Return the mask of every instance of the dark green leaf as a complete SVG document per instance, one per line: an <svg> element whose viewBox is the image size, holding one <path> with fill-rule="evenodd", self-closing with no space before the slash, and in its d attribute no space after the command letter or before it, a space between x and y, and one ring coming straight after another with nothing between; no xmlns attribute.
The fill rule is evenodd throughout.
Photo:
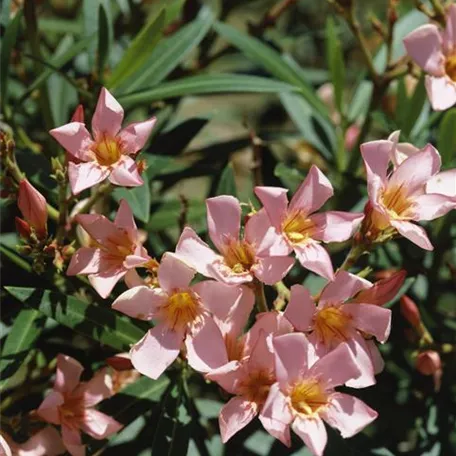
<svg viewBox="0 0 456 456"><path fill-rule="evenodd" d="M4 388L9 378L20 368L26 357L29 353L35 342L40 335L44 326L46 319L39 311L32 309L23 309L14 320L13 326L4 343L2 353L2 358L0 361L0 373L1 375L0 390Z"/></svg>
<svg viewBox="0 0 456 456"><path fill-rule="evenodd" d="M101 81L103 80L103 73L105 65L109 56L110 44L110 26L108 17L107 13L103 4L100 4L99 9L98 22L99 20L98 31L98 56L97 54L98 62L98 74Z"/></svg>
<svg viewBox="0 0 456 456"><path fill-rule="evenodd" d="M148 179L144 179L143 185L129 189L121 187L116 188L113 193L113 197L118 201L125 199L128 203L135 217L145 223L148 222L150 215L150 202L151 204L149 181Z"/></svg>
<svg viewBox="0 0 456 456"><path fill-rule="evenodd" d="M402 133L407 136L409 135L413 128L417 120L420 115L424 105L427 99L427 95L424 82L425 75L423 73L417 85L413 94L404 107L406 114L404 114L403 121L402 125L400 125Z"/></svg>
<svg viewBox="0 0 456 456"><path fill-rule="evenodd" d="M174 228L178 227L178 217L182 207L182 202L179 200L171 200L169 201L164 201L159 207L159 208L152 213L147 226L148 231L158 231L170 228ZM206 211L204 200L193 200L189 199L188 204L187 223L194 224L200 222L205 217Z"/></svg>
<svg viewBox="0 0 456 456"><path fill-rule="evenodd" d="M444 166L450 166L456 158L456 107L446 112L440 124L438 133L437 146L442 158L442 162Z"/></svg>
<svg viewBox="0 0 456 456"><path fill-rule="evenodd" d="M297 169L288 166L283 163L278 163L274 170L274 175L280 179L287 188L289 188L292 193L294 193L303 181L305 176Z"/></svg>
<svg viewBox="0 0 456 456"><path fill-rule="evenodd" d="M148 104L154 101L189 95L244 92L270 93L295 91L300 89L287 84L266 78L254 76L229 74L211 74L184 78L170 82L162 83L154 89L144 91L129 95L119 97L119 102L125 107L130 107L142 104Z"/></svg>
<svg viewBox="0 0 456 456"><path fill-rule="evenodd" d="M117 65L107 82L107 86L111 89L117 87L127 78L139 69L149 57L161 36L165 20L165 12L163 8L157 16L153 16L141 30L131 43L125 52L121 60Z"/></svg>
<svg viewBox="0 0 456 456"><path fill-rule="evenodd" d="M70 296L66 296L57 292L33 288L11 287L4 287L10 294L28 306L37 310L61 324L77 332L120 351L126 351L144 335L144 331L127 318L112 310L89 304Z"/></svg>
<svg viewBox="0 0 456 456"><path fill-rule="evenodd" d="M237 192L235 178L234 170L232 164L228 163L221 174L219 182L216 191L216 195L228 195L237 196Z"/></svg>

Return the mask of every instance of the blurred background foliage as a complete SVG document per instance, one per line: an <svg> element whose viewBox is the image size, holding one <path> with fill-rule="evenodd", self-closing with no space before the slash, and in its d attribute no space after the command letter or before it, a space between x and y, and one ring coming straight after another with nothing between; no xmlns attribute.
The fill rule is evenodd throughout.
<svg viewBox="0 0 456 456"><path fill-rule="evenodd" d="M357 40L329 3L324 1L230 0L47 0L35 1L3 0L1 16L1 129L13 134L19 166L50 203L56 206L58 196L49 158L63 153L47 131L68 122L78 102L84 104L86 119L93 111L101 85L109 88L126 110L127 122L156 115L158 119L152 138L139 157L147 162L145 185L132 190L117 188L105 202L107 214L115 212L119 198L128 199L140 227L147 233L146 247L157 259L167 250L173 251L182 226L188 222L203 236L206 229L204 199L219 194L231 194L258 207L252 192L254 184L285 186L293 192L314 163L326 173L335 187L335 197L327 204L330 209L362 211L366 200L366 186L357 142L349 148L343 139L350 124L361 128L361 141L386 138L393 130L402 129L402 140L421 146L430 141L440 149L444 169L456 166L456 108L443 113L431 113L422 78L399 75L372 105L372 86ZM35 425L27 414L39 404L52 373L56 354L63 351L95 370L108 356L127 348L141 336L141 325L109 311L110 300L102 300L77 279L58 276L51 265L40 277L33 273L28 259L18 254L14 220L17 210L13 198L1 199L2 284L22 288L7 294L2 288L2 426L20 442ZM206 384L201 376L175 369L156 382L142 377L103 404L104 409L128 426L110 441L89 445L89 454L131 455L309 455L297 439L290 451L253 423L223 446L218 433L217 416L225 398L214 384ZM379 419L361 434L347 441L331 430L327 455L456 455L456 367L454 351L443 355L444 367L441 388L436 392L431 378L420 375L413 366L418 341L393 300L393 327L390 339L381 349L387 365L376 386L355 393L379 412ZM424 321L437 344L456 345L456 226L454 212L426 227L436 250L428 253L401 239L380 247L356 265L360 269L370 265L372 279L391 269L406 268L408 277L402 289L418 303ZM378 71L384 71L387 52L377 29L387 21L387 1L358 0L356 13ZM402 37L428 19L408 1L399 1L392 47L393 60L403 56ZM323 280L296 266L287 278L287 284L304 283L314 294L320 290ZM326 82L334 84L335 106L328 106L316 92ZM344 244L330 246L334 266L340 266L350 246ZM43 294L33 288L52 290Z"/></svg>

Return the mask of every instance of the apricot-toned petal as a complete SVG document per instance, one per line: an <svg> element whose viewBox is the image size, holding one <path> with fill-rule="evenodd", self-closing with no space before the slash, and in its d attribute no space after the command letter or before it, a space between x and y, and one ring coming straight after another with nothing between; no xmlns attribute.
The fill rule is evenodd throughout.
<svg viewBox="0 0 456 456"><path fill-rule="evenodd" d="M103 400L112 396L113 392L113 385L112 378L107 369L106 368L99 371L86 383L82 386L83 390L83 403L86 408L91 407L97 404Z"/></svg>
<svg viewBox="0 0 456 456"><path fill-rule="evenodd" d="M310 418L306 418L299 416L294 421L292 424L292 429L303 441L310 451L315 456L323 456L327 441L327 433L323 421L318 416Z"/></svg>
<svg viewBox="0 0 456 456"><path fill-rule="evenodd" d="M45 421L54 424L60 424L60 418L59 407L64 403L64 399L63 395L59 392L55 391L51 391L45 398L37 410L37 414Z"/></svg>
<svg viewBox="0 0 456 456"><path fill-rule="evenodd" d="M84 247L82 247L76 251L71 258L71 260L66 273L69 276L80 274L89 274L98 273L100 269L101 251L100 249Z"/></svg>
<svg viewBox="0 0 456 456"><path fill-rule="evenodd" d="M295 210L301 210L306 214L311 214L320 208L334 193L333 187L325 175L313 164L305 179L291 199L289 207L289 212L293 212Z"/></svg>
<svg viewBox="0 0 456 456"><path fill-rule="evenodd" d="M219 416L219 424L222 442L225 443L235 434L242 429L256 417L257 413L257 405L241 397L233 397L228 403L223 406Z"/></svg>
<svg viewBox="0 0 456 456"><path fill-rule="evenodd" d="M158 269L158 280L161 288L167 293L171 293L173 289L187 288L197 271L173 253L167 251L163 256Z"/></svg>
<svg viewBox="0 0 456 456"><path fill-rule="evenodd" d="M114 224L118 227L127 230L135 230L137 229L133 214L131 209L128 203L125 199L120 199L119 207L114 220Z"/></svg>
<svg viewBox="0 0 456 456"><path fill-rule="evenodd" d="M71 189L73 194L78 194L84 190L89 188L105 180L109 175L109 170L101 167L95 162L85 162L77 164L69 161L68 168L68 173Z"/></svg>
<svg viewBox="0 0 456 456"><path fill-rule="evenodd" d="M54 390L64 393L73 391L79 383L81 375L84 369L82 365L78 361L71 357L60 353L57 357L57 363L56 376L54 384Z"/></svg>
<svg viewBox="0 0 456 456"><path fill-rule="evenodd" d="M72 122L54 129L49 132L59 143L66 151L76 158L83 161L88 161L90 158L90 151L93 141L90 134L83 123L77 122Z"/></svg>
<svg viewBox="0 0 456 456"><path fill-rule="evenodd" d="M285 446L290 447L291 445L290 426L278 420L269 418L265 416L260 413L258 418L266 431L271 435L283 443Z"/></svg>
<svg viewBox="0 0 456 456"><path fill-rule="evenodd" d="M15 452L15 456L56 456L61 455L66 451L61 438L57 430L51 426L47 426L36 433L24 443L19 445ZM6 456L8 456L7 452ZM11 456L10 452L9 456Z"/></svg>
<svg viewBox="0 0 456 456"><path fill-rule="evenodd" d="M386 181L388 166L394 145L393 141L385 140L378 140L365 143L361 145L361 152L366 170L367 177L368 191L370 201L374 204L377 200L379 189L383 186Z"/></svg>
<svg viewBox="0 0 456 456"><path fill-rule="evenodd" d="M140 285L130 289L121 294L112 304L112 308L133 318L144 320L150 320L156 317L157 308L166 303L168 296L160 289L154 288L150 288L144 285Z"/></svg>
<svg viewBox="0 0 456 456"><path fill-rule="evenodd" d="M113 165L113 169L109 176L109 181L114 184L119 186L130 187L142 186L144 182L138 171L137 165L135 161L130 157L124 156L117 164Z"/></svg>
<svg viewBox="0 0 456 456"><path fill-rule="evenodd" d="M425 86L432 108L437 111L443 111L451 107L456 104L456 83L445 76L441 77L426 76L425 81Z"/></svg>
<svg viewBox="0 0 456 456"><path fill-rule="evenodd" d="M359 330L367 334L375 336L378 341L384 343L389 337L391 326L391 310L378 306L370 304L346 304L342 306L343 312L351 317L353 325Z"/></svg>
<svg viewBox="0 0 456 456"><path fill-rule="evenodd" d="M445 58L442 52L442 36L437 26L432 24L427 24L419 27L407 35L403 41L408 55L422 68L428 73L437 76L443 76L445 71L444 66Z"/></svg>
<svg viewBox="0 0 456 456"><path fill-rule="evenodd" d="M262 204L269 218L272 225L280 232L281 230L281 225L286 215L288 204L287 189L279 187L265 187L257 186L254 190L256 195Z"/></svg>
<svg viewBox="0 0 456 456"><path fill-rule="evenodd" d="M448 9L446 20L446 27L442 35L443 41L443 46L445 51L447 55L451 55L455 51L456 47L456 4L451 4Z"/></svg>
<svg viewBox="0 0 456 456"><path fill-rule="evenodd" d="M338 211L327 211L329 212L318 213L311 216L310 220L316 224L316 233L313 237L318 240L325 242L342 242L351 238L364 217L364 213L354 213Z"/></svg>
<svg viewBox="0 0 456 456"><path fill-rule="evenodd" d="M75 429L65 425L63 425L61 430L63 443L66 448L71 455L72 456L86 456L85 446L82 444L80 432L78 429Z"/></svg>
<svg viewBox="0 0 456 456"><path fill-rule="evenodd" d="M380 352L374 340L365 340L366 344L370 358L372 362L374 373L374 374L378 374L383 371L385 364Z"/></svg>
<svg viewBox="0 0 456 456"><path fill-rule="evenodd" d="M456 198L452 198L441 194L424 194L415 198L413 208L414 214L414 218L416 221L420 220L424 221L436 219L446 214L450 211L456 209Z"/></svg>
<svg viewBox="0 0 456 456"><path fill-rule="evenodd" d="M331 396L328 406L324 408L321 414L323 419L331 426L339 430L343 438L348 438L358 433L377 418L378 413L369 407L359 399L353 396L341 393L336 393Z"/></svg>
<svg viewBox="0 0 456 456"><path fill-rule="evenodd" d="M250 355L247 361L248 368L250 371L254 371L258 370L274 372L275 368L274 360L274 356L271 344L272 338L265 333L264 332L260 332L255 344L251 350Z"/></svg>
<svg viewBox="0 0 456 456"><path fill-rule="evenodd" d="M113 418L95 409L91 408L85 410L84 420L80 428L86 433L95 439L100 440L104 439L120 431L124 426Z"/></svg>
<svg viewBox="0 0 456 456"><path fill-rule="evenodd" d="M303 267L331 281L334 280L334 272L330 256L324 247L316 242L310 241L303 245L295 245L294 248L297 258Z"/></svg>
<svg viewBox="0 0 456 456"><path fill-rule="evenodd" d="M405 221L391 220L391 225L403 236L420 247L426 250L432 251L434 248L429 239L427 235L425 230L421 227L413 223Z"/></svg>
<svg viewBox="0 0 456 456"><path fill-rule="evenodd" d="M93 287L101 297L105 299L109 296L117 282L123 278L127 272L127 269L119 267L113 267L103 271L96 274L90 274L88 277L90 282Z"/></svg>
<svg viewBox="0 0 456 456"><path fill-rule="evenodd" d="M353 388L363 388L371 386L376 383L374 365L371 356L371 351L362 335L355 333L347 340L347 344L352 354L360 372L359 376L348 380L345 382L346 386Z"/></svg>
<svg viewBox="0 0 456 456"><path fill-rule="evenodd" d="M145 280L139 275L135 269L130 269L126 274L124 277L124 281L128 288L133 288L138 286L145 285Z"/></svg>
<svg viewBox="0 0 456 456"><path fill-rule="evenodd" d="M19 188L17 200L18 207L24 218L41 236L46 237L47 227L46 225L48 217L47 208L47 203L44 197L27 179L23 179L19 184Z"/></svg>
<svg viewBox="0 0 456 456"><path fill-rule="evenodd" d="M269 424L275 428L282 429L283 425L287 426L293 421L293 416L290 411L289 401L280 388L279 383L274 383L271 387L265 403L261 411L261 416L269 421Z"/></svg>
<svg viewBox="0 0 456 456"><path fill-rule="evenodd" d="M118 236L118 230L114 223L109 220L104 216L99 214L81 214L76 216L76 220L82 227L90 236L95 241L100 244L104 244L109 240L107 239L112 239Z"/></svg>
<svg viewBox="0 0 456 456"><path fill-rule="evenodd" d="M125 153L131 154L135 154L143 148L149 137L156 122L156 117L153 117L145 121L132 123L120 131L119 136L122 142L122 146Z"/></svg>
<svg viewBox="0 0 456 456"><path fill-rule="evenodd" d="M456 169L451 169L439 173L434 176L427 182L426 187L426 193L433 194L433 193L445 195L456 199Z"/></svg>
<svg viewBox="0 0 456 456"><path fill-rule="evenodd" d="M95 111L92 120L92 132L97 139L102 135L107 135L113 137L115 137L120 130L123 121L124 111L122 107L107 89L103 87L100 92Z"/></svg>
<svg viewBox="0 0 456 456"><path fill-rule="evenodd" d="M362 290L366 290L372 287L372 283L356 275L347 272L343 270L339 270L335 276L335 280L326 285L321 294L319 302L323 304L327 302L332 303L341 303L355 295Z"/></svg>
<svg viewBox="0 0 456 456"><path fill-rule="evenodd" d="M172 364L179 354L183 339L185 333L176 331L169 329L165 323L161 323L148 331L144 337L131 348L130 355L133 366L141 373L155 380Z"/></svg>
<svg viewBox="0 0 456 456"><path fill-rule="evenodd" d="M231 394L237 394L237 386L239 382L245 374L245 367L238 361L231 361L220 367L209 372L206 376L206 378L217 383L226 391Z"/></svg>
<svg viewBox="0 0 456 456"><path fill-rule="evenodd" d="M127 255L124 260L122 264L125 268L130 270L142 266L150 260L150 257L146 256L147 257L135 255Z"/></svg>
<svg viewBox="0 0 456 456"><path fill-rule="evenodd" d="M254 274L257 278L259 280L267 285L272 285L283 279L293 266L294 262L293 258L285 256L268 256L270 257L260 258L256 265L252 269Z"/></svg>
<svg viewBox="0 0 456 456"><path fill-rule="evenodd" d="M316 307L308 289L301 285L297 284L291 287L290 292L290 300L285 310L284 315L290 322L296 330L305 332L310 330L312 326L313 317L316 311Z"/></svg>

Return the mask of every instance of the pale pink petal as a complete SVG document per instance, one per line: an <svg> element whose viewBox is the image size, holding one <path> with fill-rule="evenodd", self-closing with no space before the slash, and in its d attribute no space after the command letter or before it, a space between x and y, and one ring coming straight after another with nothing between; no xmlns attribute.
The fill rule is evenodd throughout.
<svg viewBox="0 0 456 456"><path fill-rule="evenodd" d="M333 187L325 175L313 164L303 183L301 184L292 198L289 207L289 211L302 210L307 214L311 214L320 208L334 193Z"/></svg>
<svg viewBox="0 0 456 456"><path fill-rule="evenodd" d="M75 252L72 257L66 273L69 276L80 274L91 274L99 272L100 268L101 250L94 248L82 247Z"/></svg>
<svg viewBox="0 0 456 456"><path fill-rule="evenodd" d="M263 332L260 332L259 336L256 341L256 342L251 351L247 363L249 371L260 370L274 372L275 365L274 362L274 355L272 351L271 340L272 342L271 336Z"/></svg>
<svg viewBox="0 0 456 456"><path fill-rule="evenodd" d="M235 197L227 195L223 195L217 197L206 199L207 215L207 223L210 238L219 251L222 253L228 240L233 239L238 240L240 227L241 209L239 202Z"/></svg>
<svg viewBox="0 0 456 456"><path fill-rule="evenodd" d="M125 199L120 199L119 207L114 220L114 224L118 227L126 230L130 230L135 231L137 229L132 211L128 203Z"/></svg>
<svg viewBox="0 0 456 456"><path fill-rule="evenodd" d="M450 211L456 209L456 199L440 194L424 194L415 198L413 207L414 215L414 220L433 220L444 215Z"/></svg>
<svg viewBox="0 0 456 456"><path fill-rule="evenodd" d="M442 39L441 34L437 26L432 24L427 24L419 27L407 35L403 41L408 55L422 68L428 73L437 76L442 76L444 73L444 56L442 52Z"/></svg>
<svg viewBox="0 0 456 456"><path fill-rule="evenodd" d="M353 396L340 393L336 393L331 396L329 405L321 412L322 417L330 426L339 430L343 438L351 437L359 432L378 417L378 413L369 407L364 402Z"/></svg>
<svg viewBox="0 0 456 456"><path fill-rule="evenodd" d="M252 421L258 413L256 404L239 397L233 397L228 403L223 406L219 416L219 425L222 442L225 443L235 434Z"/></svg>
<svg viewBox="0 0 456 456"><path fill-rule="evenodd" d="M280 431L283 429L283 425L288 426L292 422L293 418L287 398L280 388L279 383L274 383L270 388L268 396L264 405L261 411L261 416L269 421L268 432L270 427L274 430L275 429ZM275 434L271 433L274 437L278 437Z"/></svg>
<svg viewBox="0 0 456 456"><path fill-rule="evenodd" d="M44 399L37 410L37 415L47 422L54 424L60 424L60 416L58 407L64 403L64 399L63 395L59 392L55 391L51 391Z"/></svg>
<svg viewBox="0 0 456 456"><path fill-rule="evenodd" d="M253 273L249 270L238 273L233 271L231 267L228 266L222 258L221 258L212 264L208 265L207 269L211 277L215 279L228 285L237 286L253 281Z"/></svg>
<svg viewBox="0 0 456 456"><path fill-rule="evenodd" d="M148 331L144 337L131 348L130 355L133 366L141 373L155 380L172 364L179 354L183 339L185 333L170 330L165 323L161 323Z"/></svg>
<svg viewBox="0 0 456 456"><path fill-rule="evenodd" d="M236 361L231 361L220 367L206 374L206 378L217 383L226 391L231 394L237 394L237 386L240 380L246 375L246 371L245 367L240 362L235 360Z"/></svg>
<svg viewBox="0 0 456 456"><path fill-rule="evenodd" d="M61 438L57 430L53 426L48 426L39 431L24 443L19 446L14 454L17 456L57 456L62 454L66 451Z"/></svg>
<svg viewBox="0 0 456 456"><path fill-rule="evenodd" d="M110 294L116 284L124 277L127 272L127 270L123 268L114 267L101 272L94 274L90 274L88 277L89 281L93 287L102 298L107 298Z"/></svg>
<svg viewBox="0 0 456 456"><path fill-rule="evenodd" d="M104 216L99 214L81 214L76 216L76 220L82 227L97 243L104 244L110 239L113 239L118 237L119 230L117 228L114 223L109 220Z"/></svg>
<svg viewBox="0 0 456 456"><path fill-rule="evenodd" d="M446 27L442 35L443 41L443 45L446 55L452 55L456 50L456 4L451 4L448 9L446 20Z"/></svg>
<svg viewBox="0 0 456 456"><path fill-rule="evenodd" d="M129 154L135 154L141 150L144 146L147 141L156 122L156 117L153 117L145 121L132 123L120 131L119 136L122 142L122 147L125 152Z"/></svg>
<svg viewBox="0 0 456 456"><path fill-rule="evenodd" d="M74 429L64 425L61 430L63 443L66 448L71 455L72 456L86 456L85 446L82 444L81 437L80 433L78 429Z"/></svg>
<svg viewBox="0 0 456 456"><path fill-rule="evenodd" d="M100 92L95 111L92 120L92 132L97 139L102 135L107 135L113 137L115 137L120 130L123 119L124 112L122 107L107 89L103 87Z"/></svg>
<svg viewBox="0 0 456 456"><path fill-rule="evenodd" d="M187 335L185 342L187 350L187 356L189 364L192 368L200 372L206 373L218 368L229 362L228 358L224 338L219 328L210 317L206 317L203 325L196 330Z"/></svg>
<svg viewBox="0 0 456 456"><path fill-rule="evenodd" d="M288 190L280 187L265 187L257 186L254 190L256 195L262 204L272 224L277 230L281 231L281 225L286 215L288 203L287 194Z"/></svg>
<svg viewBox="0 0 456 456"><path fill-rule="evenodd" d="M137 318L143 320L150 320L156 317L157 308L166 303L167 299L167 295L160 289L153 289L143 285L141 285L130 289L121 294L112 304L112 308L133 318Z"/></svg>
<svg viewBox="0 0 456 456"><path fill-rule="evenodd" d="M96 373L91 380L86 383L82 385L83 397L83 403L86 408L91 407L97 404L103 400L112 396L113 392L113 383L111 375L108 372L107 368L104 368Z"/></svg>
<svg viewBox="0 0 456 456"><path fill-rule="evenodd" d="M131 187L141 186L144 182L138 171L137 164L132 158L127 156L123 156L123 158L113 166L112 171L109 176L109 181L113 184L120 186Z"/></svg>
<svg viewBox="0 0 456 456"><path fill-rule="evenodd" d="M10 445L7 442L4 437L0 434L0 456L12 456L12 453Z"/></svg>
<svg viewBox="0 0 456 456"><path fill-rule="evenodd" d="M316 311L316 307L314 302L308 289L301 285L297 284L291 287L290 292L290 300L285 310L284 315L290 322L296 330L305 332L311 330L313 317Z"/></svg>
<svg viewBox="0 0 456 456"><path fill-rule="evenodd" d="M391 326L391 310L378 306L370 304L346 304L342 306L343 312L351 317L353 325L359 330L367 334L375 336L378 341L384 343L389 337Z"/></svg>
<svg viewBox="0 0 456 456"><path fill-rule="evenodd" d="M57 357L57 365L56 376L54 384L54 390L64 393L73 391L79 383L81 375L84 369L82 365L78 361L71 357L60 353Z"/></svg>
<svg viewBox="0 0 456 456"><path fill-rule="evenodd" d="M207 281L202 281L192 287L192 290L196 292L201 299L202 305L219 319L223 319L227 318L231 308L238 305L243 295L243 288L239 286L230 286L216 281L206 280Z"/></svg>
<svg viewBox="0 0 456 456"><path fill-rule="evenodd" d="M73 194L77 194L84 190L93 186L105 180L109 174L109 170L101 167L95 162L86 162L77 164L69 161L68 166L68 175L71 188Z"/></svg>
<svg viewBox="0 0 456 456"><path fill-rule="evenodd" d="M161 288L168 293L170 293L176 289L187 288L197 272L192 267L181 259L175 254L167 251L163 256L158 269L158 280Z"/></svg>
<svg viewBox="0 0 456 456"><path fill-rule="evenodd" d="M374 373L374 374L378 374L383 371L385 364L380 352L374 340L365 340L366 344L370 358L372 362Z"/></svg>
<svg viewBox="0 0 456 456"><path fill-rule="evenodd" d="M323 456L327 441L327 434L324 423L318 416L309 418L304 418L299 415L292 424L292 429L303 441L313 455L318 456Z"/></svg>
<svg viewBox="0 0 456 456"><path fill-rule="evenodd" d="M447 109L456 104L456 83L445 76L441 77L426 76L425 81L425 86L432 108L437 111L442 111Z"/></svg>
<svg viewBox="0 0 456 456"><path fill-rule="evenodd" d="M361 152L367 173L368 181L370 180L370 176L377 176L382 183L386 180L388 165L394 145L393 141L385 140L378 140L365 143L361 145Z"/></svg>
<svg viewBox="0 0 456 456"><path fill-rule="evenodd" d="M391 224L400 234L408 239L423 249L432 251L434 248L429 239L427 235L425 230L421 227L410 222L405 221L391 220Z"/></svg>
<svg viewBox="0 0 456 456"><path fill-rule="evenodd" d="M266 417L260 413L258 418L266 431L285 445L285 446L290 447L291 445L290 426L278 420L270 418L271 417Z"/></svg>
<svg viewBox="0 0 456 456"><path fill-rule="evenodd" d="M442 194L456 199L456 169L451 169L439 173L434 176L427 182L426 187L426 193L431 193Z"/></svg>
<svg viewBox="0 0 456 456"><path fill-rule="evenodd" d="M135 269L130 269L126 274L124 277L125 284L126 284L128 288L131 288L143 285L145 285L145 282L143 278L139 275Z"/></svg>
<svg viewBox="0 0 456 456"><path fill-rule="evenodd" d="M342 343L315 363L308 372L307 376L318 378L324 383L327 388L333 388L359 376L361 372L352 353L347 344Z"/></svg>
<svg viewBox="0 0 456 456"><path fill-rule="evenodd" d="M403 161L419 151L418 148L409 143L399 143L400 130L398 130L389 135L388 139L394 143L394 146L391 152L391 160L394 164L394 168L397 168Z"/></svg>
<svg viewBox="0 0 456 456"><path fill-rule="evenodd" d="M303 333L292 333L274 337L273 342L275 361L276 376L282 390L287 385L291 385L300 378L301 378L308 368L309 354L311 347L306 337Z"/></svg>
<svg viewBox="0 0 456 456"><path fill-rule="evenodd" d="M124 260L122 264L126 269L132 269L143 266L150 260L150 257L146 257L135 255L127 255Z"/></svg>
<svg viewBox="0 0 456 456"><path fill-rule="evenodd" d="M331 281L334 280L334 272L330 256L329 255L325 248L315 241L310 241L303 245L295 245L294 248L297 258L303 267Z"/></svg>
<svg viewBox="0 0 456 456"><path fill-rule="evenodd" d="M192 228L188 227L185 227L182 233L176 248L176 255L183 260L192 266L201 274L207 277L213 277L213 270L208 267L213 264L213 263L222 259L221 256L216 254L206 243L202 241Z"/></svg>
<svg viewBox="0 0 456 456"><path fill-rule="evenodd" d="M342 242L347 240L352 237L352 236L364 217L364 213L354 213L338 211L330 211L326 212L315 214L310 217L310 221L314 222L317 228L316 233L313 237L318 240L326 242Z"/></svg>
<svg viewBox="0 0 456 456"><path fill-rule="evenodd" d="M286 256L269 256L271 257L260 258L257 263L252 268L254 274L257 278L259 280L267 285L273 285L283 279L291 269L294 263L294 259Z"/></svg>
<svg viewBox="0 0 456 456"><path fill-rule="evenodd" d="M345 382L346 386L353 388L363 388L371 386L376 383L375 375L374 362L371 356L371 351L368 346L365 339L360 335L355 333L347 340L347 344L353 355L356 363L360 372L359 376L350 379Z"/></svg>
<svg viewBox="0 0 456 456"><path fill-rule="evenodd" d="M94 409L85 409L84 421L81 426L81 428L85 433L89 435L95 439L100 440L104 439L120 431L124 426L113 418L101 412Z"/></svg>
<svg viewBox="0 0 456 456"><path fill-rule="evenodd" d="M327 302L332 303L341 303L352 297L362 290L366 290L372 287L372 283L358 276L340 269L335 276L335 280L326 285L321 294L319 302L323 304Z"/></svg>
<svg viewBox="0 0 456 456"><path fill-rule="evenodd" d="M54 129L49 132L59 143L64 149L77 159L84 161L90 160L90 152L93 141L84 124L79 122L72 122Z"/></svg>

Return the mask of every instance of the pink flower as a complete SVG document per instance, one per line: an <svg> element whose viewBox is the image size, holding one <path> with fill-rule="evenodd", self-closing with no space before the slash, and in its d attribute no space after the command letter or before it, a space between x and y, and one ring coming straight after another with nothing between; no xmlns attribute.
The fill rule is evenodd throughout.
<svg viewBox="0 0 456 456"><path fill-rule="evenodd" d="M57 456L67 452L62 442L62 440L57 430L51 426L47 426L36 433L25 442L21 444L17 444L9 439L9 444L0 434L0 456Z"/></svg>
<svg viewBox="0 0 456 456"><path fill-rule="evenodd" d="M333 187L325 176L316 166L312 166L306 178L288 204L287 189L276 187L255 187L255 193L263 205L275 230L276 246L274 252L278 254L288 254L293 250L303 267L330 280L334 280L334 272L330 257L325 248L321 246L321 242L340 242L348 239L362 219L364 214L332 211L314 214L333 194Z"/></svg>
<svg viewBox="0 0 456 456"><path fill-rule="evenodd" d="M108 178L110 182L116 185L132 187L142 185L143 181L138 171L136 163L131 156L137 154L144 146L156 121L156 117L146 121L133 123L121 130L124 113L123 109L106 88L102 88L92 121L93 140L82 121L74 121L50 131L51 135L62 145L75 160L70 162L68 169L70 183L73 193L76 194L101 182ZM80 111L76 111L73 117L74 119L83 120Z"/></svg>
<svg viewBox="0 0 456 456"><path fill-rule="evenodd" d="M37 414L45 421L57 425L61 425L63 444L72 456L82 456L86 453L81 441L80 431L82 431L94 438L101 440L119 431L123 427L116 420L96 410L93 406L112 395L111 380L105 369L100 371L88 382L79 382L83 369L81 364L71 357L60 354L57 358L57 371L53 391L47 395L37 410Z"/></svg>
<svg viewBox="0 0 456 456"><path fill-rule="evenodd" d="M344 342L354 355L357 363L360 367L361 375L349 382L348 386L359 388L369 386L375 383L375 374L384 367L380 355L374 343L365 339L363 334L372 335L382 343L386 341L390 333L391 317L391 311L369 302L351 302L351 298L358 293L371 288L372 284L368 281L345 271L339 271L336 275L334 281L329 283L323 290L316 306L308 290L300 285L291 286L291 295L289 303L285 310L284 315L298 331L309 333L309 342L315 346L316 355L320 357L333 350Z"/></svg>
<svg viewBox="0 0 456 456"><path fill-rule="evenodd" d="M392 234L396 231L423 249L432 251L433 247L426 234L425 230L412 222L423 220L432 220L445 214L456 207L456 201L450 197L440 194L427 192L426 185L440 170L441 162L439 153L430 143L424 148L405 159L392 172L388 173L388 167L394 145L392 141L379 141L364 143L361 147L361 151L365 164L367 175L370 212L365 220L367 231Z"/></svg>
<svg viewBox="0 0 456 456"><path fill-rule="evenodd" d="M19 209L26 222L32 227L33 227L38 237L42 238L47 235L47 220L48 216L47 209L47 204L43 195L31 185L27 179L23 179L19 184L18 199L17 201Z"/></svg>
<svg viewBox="0 0 456 456"><path fill-rule="evenodd" d="M443 195L450 197L454 201L456 201L456 169L451 169L439 173L434 176L427 182L426 187L426 193L435 193Z"/></svg>
<svg viewBox="0 0 456 456"><path fill-rule="evenodd" d="M332 352L315 362L312 347L303 334L287 334L273 338L273 343L277 383L272 385L267 399L262 411L263 419L268 421L269 429L274 429L273 435L284 432L282 441L289 445L290 441L289 426L302 439L312 454L322 456L327 442L327 434L323 421L339 430L343 438L352 437L377 418L377 413L360 400L355 397L335 391L335 387L347 383L359 375L359 369L351 352L345 344L341 344Z"/></svg>
<svg viewBox="0 0 456 456"><path fill-rule="evenodd" d="M408 54L424 71L428 73L425 80L426 89L433 109L438 110L444 110L449 108L456 103L456 5L454 4L449 7L446 24L446 28L443 32L435 25L431 24L423 25L407 35L404 39L404 44Z"/></svg>
<svg viewBox="0 0 456 456"><path fill-rule="evenodd" d="M67 270L67 275L74 275L81 274L88 275L90 282L101 297L106 298L111 292L116 283L125 276L126 280L131 275L136 276L134 269L144 265L151 260L145 249L140 242L137 228L130 208L125 200L121 200L114 222L99 214L79 214L76 219L93 239L95 247L82 247L72 256L70 264Z"/></svg>
<svg viewBox="0 0 456 456"><path fill-rule="evenodd" d="M158 378L177 357L184 341L187 347L189 364L196 370L207 372L228 362L224 341L220 330L210 315L215 315L220 319L225 319L231 309L243 297L243 289L214 281L205 281L189 286L196 272L172 253L165 253L158 269L158 278L159 288L150 288L146 286L139 286L126 291L116 299L111 307L131 317L147 321L156 320L157 324L137 343L131 348L130 355L133 366L141 373L154 379Z"/></svg>
<svg viewBox="0 0 456 456"><path fill-rule="evenodd" d="M186 227L183 232L176 248L176 255L193 266L200 273L206 276L228 284L239 284L253 281L255 277L262 282L271 285L281 280L293 266L293 259L285 255L273 256L268 252L273 238L273 232L270 228L267 216L263 211L256 213L247 221L243 238L240 240L241 207L238 200L230 195L206 199L207 213L207 221L210 238L220 253L215 253L207 244L203 242L191 228Z"/></svg>

